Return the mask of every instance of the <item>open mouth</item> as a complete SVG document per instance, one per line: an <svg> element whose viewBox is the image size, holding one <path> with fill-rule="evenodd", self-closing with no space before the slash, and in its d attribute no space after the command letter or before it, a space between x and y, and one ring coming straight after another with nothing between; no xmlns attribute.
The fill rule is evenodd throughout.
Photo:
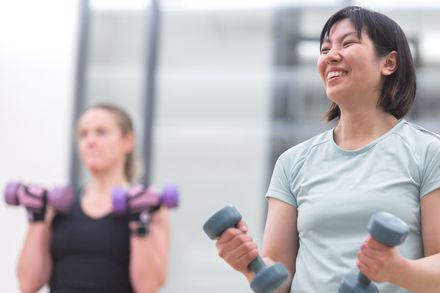
<svg viewBox="0 0 440 293"><path fill-rule="evenodd" d="M347 72L345 71L331 71L327 73L327 80L330 80L340 77L347 75Z"/></svg>

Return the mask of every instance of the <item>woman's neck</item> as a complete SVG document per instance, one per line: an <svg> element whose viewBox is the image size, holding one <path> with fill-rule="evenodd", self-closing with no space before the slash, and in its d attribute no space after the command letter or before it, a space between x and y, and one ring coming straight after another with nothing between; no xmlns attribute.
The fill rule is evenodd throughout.
<svg viewBox="0 0 440 293"><path fill-rule="evenodd" d="M358 149L364 146L386 133L398 123L398 120L392 115L381 110L377 110L373 111L366 111L359 113L347 113L341 112L341 117L334 131L334 137L336 144L345 149L351 150Z"/></svg>
<svg viewBox="0 0 440 293"><path fill-rule="evenodd" d="M89 182L86 187L86 195L93 197L110 197L113 187L126 187L130 185L128 181L123 174L119 173L95 173L92 174Z"/></svg>

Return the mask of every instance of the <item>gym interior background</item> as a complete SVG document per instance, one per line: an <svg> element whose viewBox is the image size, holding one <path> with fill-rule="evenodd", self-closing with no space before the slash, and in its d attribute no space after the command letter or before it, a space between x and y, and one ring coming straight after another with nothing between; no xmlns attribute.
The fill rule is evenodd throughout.
<svg viewBox="0 0 440 293"><path fill-rule="evenodd" d="M261 244L266 205L264 196L275 160L280 153L291 146L331 126L320 122L328 103L314 65L319 51L318 35L325 20L340 7L351 4L365 6L381 11L398 21L408 36L417 66L418 92L415 106L407 118L440 134L440 31L440 5L438 1L324 1L260 1L168 0L156 1L157 9L150 0L67 0L14 0L0 4L0 127L2 136L0 147L0 187L2 191L9 180L20 180L51 186L69 184L80 185L85 178L84 171L79 167L73 141L72 123L78 112L90 104L107 101L123 106L133 115L137 132L139 159L146 164L143 180L160 186L168 182L178 183L182 200L179 209L171 212L172 238L169 279L162 293L192 292L197 293L249 292L245 279L230 268L218 257L214 244L202 231L203 222L216 210L226 205L236 205L249 224L253 237ZM0 256L1 292L19 292L15 271L17 259L26 228L25 212L21 209L8 207L0 200L0 225L3 235Z"/></svg>

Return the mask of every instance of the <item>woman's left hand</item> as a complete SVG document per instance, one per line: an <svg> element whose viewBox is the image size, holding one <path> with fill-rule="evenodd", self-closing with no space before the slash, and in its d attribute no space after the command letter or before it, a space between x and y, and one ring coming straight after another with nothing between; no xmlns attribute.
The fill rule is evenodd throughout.
<svg viewBox="0 0 440 293"><path fill-rule="evenodd" d="M376 282L392 282L395 277L395 273L403 258L397 249L392 247L387 246L375 240L369 235L365 242L362 245L357 255L357 265L360 271L369 279Z"/></svg>

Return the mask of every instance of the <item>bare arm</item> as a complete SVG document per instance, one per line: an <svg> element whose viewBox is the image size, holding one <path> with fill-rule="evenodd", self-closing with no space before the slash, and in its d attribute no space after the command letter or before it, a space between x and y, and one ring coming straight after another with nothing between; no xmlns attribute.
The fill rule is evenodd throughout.
<svg viewBox="0 0 440 293"><path fill-rule="evenodd" d="M403 260L404 265L400 268L396 274L396 278L395 283L416 293L429 293L440 292L440 212L440 189L439 189L423 197L421 201L421 222L425 257L417 260Z"/></svg>
<svg viewBox="0 0 440 293"><path fill-rule="evenodd" d="M275 292L281 293L284 292L290 292L291 283L296 270L295 264L299 246L298 242L297 227L297 209L290 205L274 198L269 198L268 203L269 204L265 230L264 235L262 254L267 263L274 262L281 262L286 267L290 274L288 281Z"/></svg>
<svg viewBox="0 0 440 293"><path fill-rule="evenodd" d="M19 259L17 270L18 277L20 288L23 293L27 293L36 292L49 282L49 280L52 268L52 261L50 253L49 246L51 232L50 223L46 222L30 223L29 225L26 237Z"/></svg>
<svg viewBox="0 0 440 293"><path fill-rule="evenodd" d="M290 274L289 280L276 292L288 292L295 270L295 265L298 246L298 239L296 231L296 222L297 212L295 208L279 200L270 198L263 244L262 256L267 265L277 262L281 262L288 270ZM219 254L231 267L240 272L251 282L256 275L248 269L249 263L258 256L258 249L256 244L251 237L247 233L248 229L244 221L240 221L237 228L229 228L221 235L216 244Z"/></svg>
<svg viewBox="0 0 440 293"><path fill-rule="evenodd" d="M361 261L360 268L363 273L373 281L388 281L407 289L415 293L431 293L440 292L440 212L440 188L423 197L421 203L421 222L425 257L415 260L406 259L399 254L397 249L393 248L388 248L373 241L371 239L367 240L368 245L364 244L361 250L362 252L359 257Z"/></svg>
<svg viewBox="0 0 440 293"><path fill-rule="evenodd" d="M158 212L154 213L152 221L149 226L150 232L146 237L140 237L132 236L130 242L131 247L130 264L130 278L135 292L140 293L155 293L162 287L166 279L168 267L169 228L168 212L166 208L161 208Z"/></svg>

